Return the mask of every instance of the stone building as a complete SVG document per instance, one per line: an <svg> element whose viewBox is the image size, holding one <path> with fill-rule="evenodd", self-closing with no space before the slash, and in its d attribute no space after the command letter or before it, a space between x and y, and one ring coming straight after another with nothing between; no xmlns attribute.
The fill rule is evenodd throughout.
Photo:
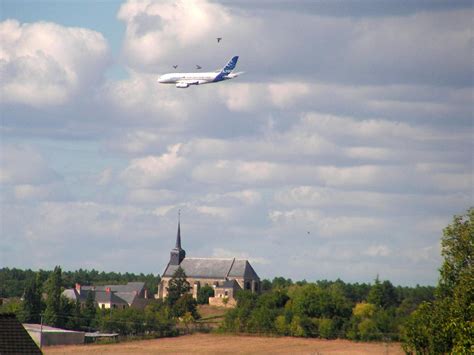
<svg viewBox="0 0 474 355"><path fill-rule="evenodd" d="M185 250L181 246L180 222L178 222L178 230L175 248L171 250L170 259L162 275L158 290L157 298L165 298L167 294L168 283L177 269L180 267L186 272L187 280L190 284L193 297L197 298L197 294L200 288L206 285L213 286L215 293L215 298L228 298L230 304L234 299L235 294L239 289L248 290L255 292L260 292L260 279L248 260L232 258L187 258Z"/></svg>
<svg viewBox="0 0 474 355"><path fill-rule="evenodd" d="M75 288L63 290L63 295L74 302L78 300L82 306L84 306L90 292L96 306L103 309L117 308L122 309L130 307L142 309L147 305L147 290L144 282L129 282L124 285L83 286L76 283Z"/></svg>

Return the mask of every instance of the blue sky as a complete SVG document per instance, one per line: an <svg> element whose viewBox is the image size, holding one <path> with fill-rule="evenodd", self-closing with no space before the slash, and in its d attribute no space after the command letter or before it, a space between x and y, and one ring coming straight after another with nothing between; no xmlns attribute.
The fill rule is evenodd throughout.
<svg viewBox="0 0 474 355"><path fill-rule="evenodd" d="M261 277L285 276L295 279L337 279L371 282L377 275L398 284L436 284L440 261L440 236L454 214L461 214L473 205L472 112L472 7L470 2L418 1L305 1L291 2L203 1L120 2L116 1L2 1L0 28L1 118L1 216L0 266L50 269L59 264L65 269L92 268L103 270L162 273L174 244L178 209L182 211L183 244L188 256L248 258ZM155 82L159 74L175 70L193 70L197 63L206 71L222 67L234 55L240 55L237 69L247 73L233 81L182 90Z"/></svg>

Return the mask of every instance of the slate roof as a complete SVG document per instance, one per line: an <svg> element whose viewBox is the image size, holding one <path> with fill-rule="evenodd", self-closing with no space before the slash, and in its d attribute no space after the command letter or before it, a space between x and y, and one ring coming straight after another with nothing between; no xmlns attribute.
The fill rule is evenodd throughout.
<svg viewBox="0 0 474 355"><path fill-rule="evenodd" d="M16 318L14 314L0 314L0 354L42 354L42 352L22 325Z"/></svg>
<svg viewBox="0 0 474 355"><path fill-rule="evenodd" d="M85 302L87 299L88 292L94 292L94 300L99 303L103 303L126 304L131 305L135 299L137 295L141 293L145 284L144 282L130 282L124 285L114 285L92 286L81 286L81 293L79 294L75 288L63 290L63 295L73 300L79 299L80 302ZM107 288L110 288L110 292L106 292Z"/></svg>
<svg viewBox="0 0 474 355"><path fill-rule="evenodd" d="M233 280L228 280L224 281L221 285L216 286L216 288L237 288L241 289L240 285L238 283L235 279L231 279Z"/></svg>
<svg viewBox="0 0 474 355"><path fill-rule="evenodd" d="M207 278L224 279L228 277L232 277L250 279L260 279L248 261L243 259L225 259L203 258L185 258L180 265L172 265L168 264L163 274L163 277L171 277L180 266L185 272L187 277L194 278Z"/></svg>

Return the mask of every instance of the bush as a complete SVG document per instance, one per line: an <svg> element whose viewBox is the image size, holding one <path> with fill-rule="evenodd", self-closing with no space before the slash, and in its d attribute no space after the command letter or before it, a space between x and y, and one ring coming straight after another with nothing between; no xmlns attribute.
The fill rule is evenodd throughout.
<svg viewBox="0 0 474 355"><path fill-rule="evenodd" d="M197 303L200 304L209 304L209 297L214 297L214 290L211 286L207 285L205 285L199 289L197 296Z"/></svg>
<svg viewBox="0 0 474 355"><path fill-rule="evenodd" d="M327 339L333 339L337 337L337 331L334 323L332 319L328 319L324 318L319 320L319 333L320 337Z"/></svg>

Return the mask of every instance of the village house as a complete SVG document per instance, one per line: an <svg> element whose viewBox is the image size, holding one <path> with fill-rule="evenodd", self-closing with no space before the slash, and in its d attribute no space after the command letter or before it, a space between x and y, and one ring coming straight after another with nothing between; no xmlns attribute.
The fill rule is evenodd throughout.
<svg viewBox="0 0 474 355"><path fill-rule="evenodd" d="M235 305L235 295L238 290L249 290L256 293L260 292L260 279L248 260L232 258L187 258L185 250L181 246L180 222L178 222L178 229L175 248L171 250L170 259L162 275L158 290L157 298L165 298L167 295L168 284L176 270L181 267L184 271L190 284L193 297L197 298L198 292L201 287L208 285L214 288L215 295L208 300L211 305Z"/></svg>
<svg viewBox="0 0 474 355"><path fill-rule="evenodd" d="M124 309L128 307L138 308L142 309L146 306L148 297L144 282L129 282L124 285L85 286L76 283L75 288L63 290L63 295L74 302L78 300L82 306L86 303L89 293L91 293L95 303L100 309Z"/></svg>

